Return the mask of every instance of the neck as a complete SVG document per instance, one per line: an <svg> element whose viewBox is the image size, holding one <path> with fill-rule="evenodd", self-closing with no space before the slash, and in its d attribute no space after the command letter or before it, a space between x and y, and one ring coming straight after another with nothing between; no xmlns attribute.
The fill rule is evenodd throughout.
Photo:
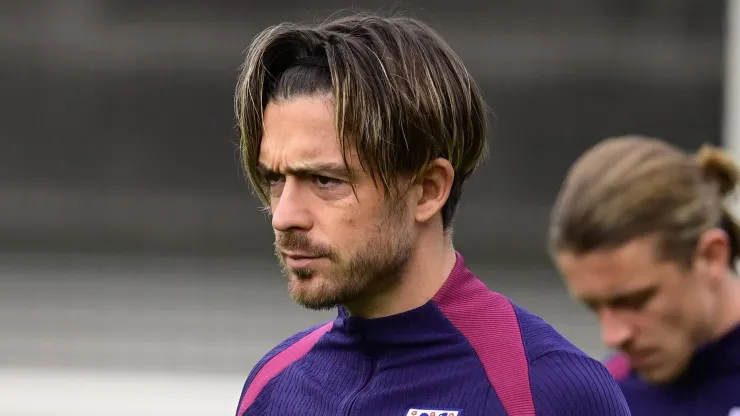
<svg viewBox="0 0 740 416"><path fill-rule="evenodd" d="M378 292L359 300L343 304L351 316L371 319L389 316L405 312L419 307L430 301L443 285L452 271L456 262L456 255L449 235L432 239L419 239L403 272L391 285Z"/></svg>
<svg viewBox="0 0 740 416"><path fill-rule="evenodd" d="M712 337L715 341L730 332L740 324L740 280L733 276L725 280L724 285L720 293L719 308Z"/></svg>

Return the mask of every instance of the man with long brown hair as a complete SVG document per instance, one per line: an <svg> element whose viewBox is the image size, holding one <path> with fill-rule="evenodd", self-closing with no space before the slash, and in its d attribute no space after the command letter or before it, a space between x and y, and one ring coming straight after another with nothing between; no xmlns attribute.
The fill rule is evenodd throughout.
<svg viewBox="0 0 740 416"><path fill-rule="evenodd" d="M732 416L740 413L740 282L734 269L740 247L740 234L737 223L724 204L724 199L735 190L740 174L732 159L720 149L705 145L695 156L660 140L641 136L626 136L605 140L590 149L574 163L559 194L552 216L550 239L551 250L572 294L599 316L604 344L618 352L606 364L619 382L634 415L705 415Z"/></svg>
<svg viewBox="0 0 740 416"><path fill-rule="evenodd" d="M268 353L255 367L244 385L237 416L272 415L494 416L499 415L628 415L624 399L606 368L577 349L542 320L488 289L465 267L462 256L453 249L451 225L465 182L481 162L487 150L487 111L482 94L458 57L432 29L415 19L354 15L311 26L284 24L264 30L250 45L236 91L236 114L241 132L242 163L251 183L271 215L276 254L286 276L290 294L296 302L310 309L338 308L337 319L294 335Z"/></svg>

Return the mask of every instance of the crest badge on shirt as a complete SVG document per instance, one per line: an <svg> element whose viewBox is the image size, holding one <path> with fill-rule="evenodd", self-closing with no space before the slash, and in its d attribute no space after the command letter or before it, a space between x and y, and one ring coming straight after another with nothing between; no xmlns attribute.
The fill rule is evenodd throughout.
<svg viewBox="0 0 740 416"><path fill-rule="evenodd" d="M462 410L457 409L453 410L449 409L431 409L411 408L406 412L405 416L462 416Z"/></svg>

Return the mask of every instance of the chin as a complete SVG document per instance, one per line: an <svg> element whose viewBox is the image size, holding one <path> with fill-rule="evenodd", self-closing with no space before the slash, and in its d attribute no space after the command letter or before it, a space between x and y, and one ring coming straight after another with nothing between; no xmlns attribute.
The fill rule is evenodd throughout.
<svg viewBox="0 0 740 416"><path fill-rule="evenodd" d="M289 278L288 288L291 298L298 304L312 310L321 310L330 309L340 304L337 300L338 296L322 274L316 272L308 275L300 272L296 273L291 272Z"/></svg>
<svg viewBox="0 0 740 416"><path fill-rule="evenodd" d="M290 296L295 303L308 309L317 311L324 310L329 310L339 306L342 302L330 293L320 290L310 290L314 288L307 288L291 287Z"/></svg>
<svg viewBox="0 0 740 416"><path fill-rule="evenodd" d="M682 373L681 368L667 367L654 367L656 368L644 369L637 369L637 372L644 381L654 384L664 384L669 383L677 379Z"/></svg>

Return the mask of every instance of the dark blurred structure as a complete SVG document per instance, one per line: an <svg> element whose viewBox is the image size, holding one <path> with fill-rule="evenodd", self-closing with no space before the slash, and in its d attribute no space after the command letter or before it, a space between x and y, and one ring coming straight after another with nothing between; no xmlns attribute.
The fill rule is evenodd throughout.
<svg viewBox="0 0 740 416"><path fill-rule="evenodd" d="M0 232L3 251L105 251L260 256L271 253L269 220L261 214L238 170L231 94L244 48L261 28L284 21L322 19L348 3L335 0L308 3L295 0L273 2L210 0L52 0L4 2L0 16L0 115ZM531 263L545 261L544 242L549 208L568 164L590 144L606 136L634 132L660 136L691 149L705 141L719 143L722 95L723 2L716 0L578 0L467 2L431 0L412 2L355 2L363 8L385 12L397 10L418 16L436 27L460 54L483 87L498 120L490 160L467 187L456 225L457 247L477 262Z"/></svg>

